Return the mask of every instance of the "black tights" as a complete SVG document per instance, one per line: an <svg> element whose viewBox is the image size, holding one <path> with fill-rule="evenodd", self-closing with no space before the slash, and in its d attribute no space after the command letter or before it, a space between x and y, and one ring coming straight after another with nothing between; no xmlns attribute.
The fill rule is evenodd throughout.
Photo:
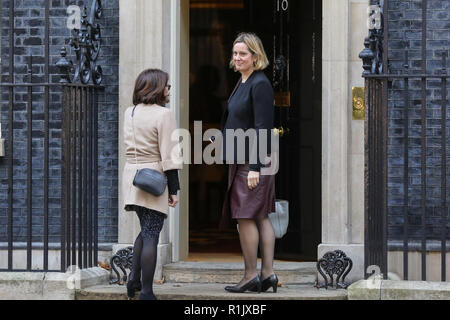
<svg viewBox="0 0 450 320"><path fill-rule="evenodd" d="M239 219L239 234L242 253L243 253L245 269L244 277L238 285L240 287L258 275L257 268L258 246L260 251L262 259L261 264L261 280L263 280L274 273L273 268L275 237L273 227L267 215L264 219Z"/></svg>
<svg viewBox="0 0 450 320"><path fill-rule="evenodd" d="M130 276L130 281L135 282L141 280L142 288L139 299L150 299L157 300L153 293L153 281L157 259L157 248L160 232L163 226L165 215L157 211L137 206L135 206L135 210L140 220L141 230L135 241L133 251L132 270Z"/></svg>

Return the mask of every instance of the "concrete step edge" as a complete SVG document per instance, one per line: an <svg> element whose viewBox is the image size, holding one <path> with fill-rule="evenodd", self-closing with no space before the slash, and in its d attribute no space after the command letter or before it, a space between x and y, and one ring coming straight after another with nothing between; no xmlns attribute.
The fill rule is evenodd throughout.
<svg viewBox="0 0 450 320"><path fill-rule="evenodd" d="M166 265L163 268L163 276L166 282L173 283L237 283L242 279L244 266L243 263L233 263L189 262L183 261ZM316 263L295 263L283 262L274 264L274 270L281 282L285 284L314 284L317 277L317 270L312 266ZM260 263L257 268L260 269Z"/></svg>
<svg viewBox="0 0 450 320"><path fill-rule="evenodd" d="M243 262L216 263L206 262L190 262L183 261L175 263L165 264L164 269L170 271L174 270L193 271L206 271L219 272L242 271L244 266ZM274 265L274 270L280 272L284 272L291 271L300 273L304 273L317 272L316 263L304 262L305 263L275 262ZM261 265L259 261L257 265L259 269Z"/></svg>
<svg viewBox="0 0 450 320"><path fill-rule="evenodd" d="M163 272L163 275L165 282L170 283L235 283L239 282L242 278L243 274L242 272L237 273L223 274L203 274L182 272L178 273L174 272L168 272L170 273ZM312 275L303 275L289 274L277 273L279 280L282 284L314 284L316 280L316 276L311 274Z"/></svg>
<svg viewBox="0 0 450 320"><path fill-rule="evenodd" d="M346 290L333 290L317 289L311 286L301 285L295 285L283 286L279 288L277 294L270 291L263 293L249 293L237 294L229 293L224 290L225 284L200 284L196 283L184 284L175 284L165 283L161 285L154 285L154 291L159 300L257 300L347 300L347 294ZM127 300L126 291L126 287L117 285L102 285L78 290L75 295L75 300ZM138 296L138 292L136 292L136 300Z"/></svg>

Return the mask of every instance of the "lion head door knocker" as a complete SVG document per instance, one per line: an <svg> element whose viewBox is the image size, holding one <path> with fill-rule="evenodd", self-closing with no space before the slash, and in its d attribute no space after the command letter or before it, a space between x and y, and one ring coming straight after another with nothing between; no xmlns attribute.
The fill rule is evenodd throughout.
<svg viewBox="0 0 450 320"><path fill-rule="evenodd" d="M128 247L123 249L118 250L116 254L112 257L110 261L110 265L113 270L116 274L117 278L112 280L112 273L111 276L110 284L117 284L122 285L127 282L128 275L125 269L131 270L132 265L133 251L133 246ZM120 268L122 272L123 276L121 277L119 272L116 267Z"/></svg>
<svg viewBox="0 0 450 320"><path fill-rule="evenodd" d="M317 262L317 267L318 271L325 281L324 285L319 285L317 280L315 287L318 288L324 288L328 289L329 286L333 287L333 275L336 275L336 289L341 288L345 289L350 285L347 283L345 283L345 278L351 270L353 265L352 261L342 250L336 250L325 253L323 257ZM328 281L327 274L329 277L330 281Z"/></svg>
<svg viewBox="0 0 450 320"><path fill-rule="evenodd" d="M282 84L287 66L287 59L282 55L280 55L275 59L273 71L274 73L274 77L273 88L278 89L281 85Z"/></svg>

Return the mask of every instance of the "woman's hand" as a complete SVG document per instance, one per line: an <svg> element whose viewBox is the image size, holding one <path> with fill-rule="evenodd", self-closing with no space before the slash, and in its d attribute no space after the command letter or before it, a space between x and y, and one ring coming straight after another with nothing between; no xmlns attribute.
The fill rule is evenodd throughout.
<svg viewBox="0 0 450 320"><path fill-rule="evenodd" d="M169 199L168 203L170 207L175 207L177 205L178 201L178 196L176 195L169 195Z"/></svg>
<svg viewBox="0 0 450 320"><path fill-rule="evenodd" d="M256 171L249 171L248 176L248 186L250 190L253 190L259 183L259 179L260 173Z"/></svg>

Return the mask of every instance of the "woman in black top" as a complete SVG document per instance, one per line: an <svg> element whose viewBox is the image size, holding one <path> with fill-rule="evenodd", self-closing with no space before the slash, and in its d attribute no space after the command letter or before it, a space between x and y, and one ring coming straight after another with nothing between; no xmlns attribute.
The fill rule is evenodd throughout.
<svg viewBox="0 0 450 320"><path fill-rule="evenodd" d="M224 289L230 292L259 291L264 291L271 287L276 292L278 280L273 271L273 262L275 239L273 227L268 217L269 212L275 212L275 175L261 175L261 170L266 159L259 159L259 148L266 142L266 155L270 155L270 134L273 127L274 108L273 103L273 90L270 82L262 71L269 65L261 40L254 34L248 33L241 33L234 42L233 49L233 57L229 65L241 73L241 77L228 101L228 107L222 118L223 148L224 158L229 165L228 188L222 212L221 228L229 227L232 218L238 220L240 241L245 263L245 270L244 277L241 282L234 286L228 286ZM254 140L248 137L240 150L237 135L244 132L251 138L254 132ZM257 260L258 244L262 253L261 275L257 273ZM261 141L264 136L260 134L260 130L265 130L268 140Z"/></svg>

